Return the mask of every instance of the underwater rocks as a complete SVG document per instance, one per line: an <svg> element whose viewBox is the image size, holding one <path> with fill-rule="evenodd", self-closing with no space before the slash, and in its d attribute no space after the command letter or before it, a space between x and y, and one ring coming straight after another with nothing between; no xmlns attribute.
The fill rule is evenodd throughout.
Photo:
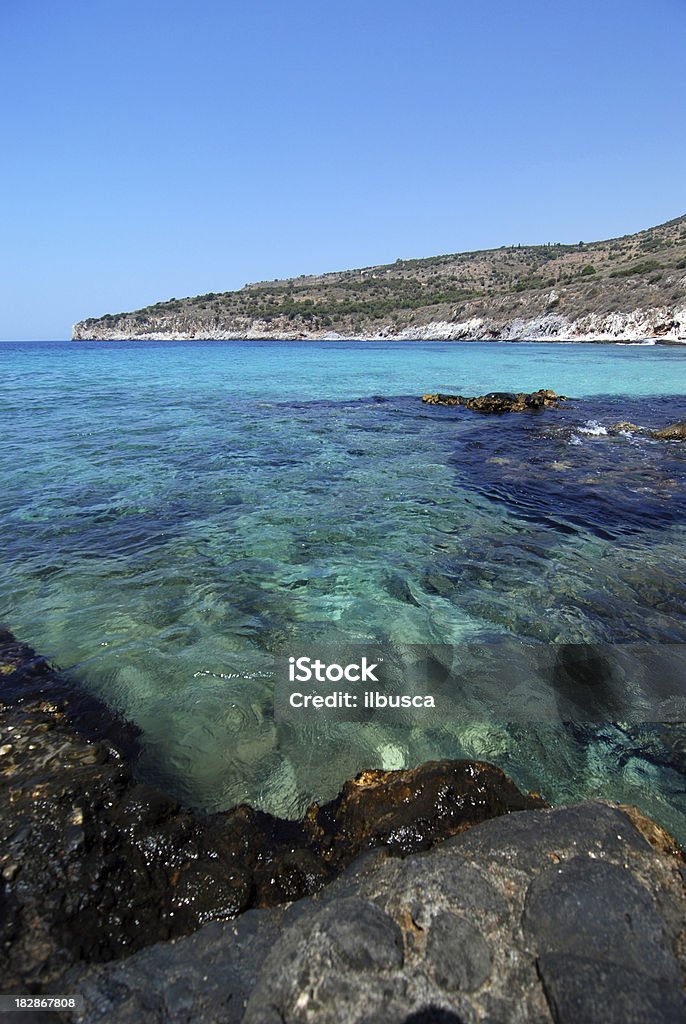
<svg viewBox="0 0 686 1024"><path fill-rule="evenodd" d="M497 1020L504 1024L650 1021L657 1024L686 1019L686 867L669 835L637 811L594 802L550 811L536 795L524 795L496 768L476 762L437 761L406 772L364 771L327 804L311 806L302 822L287 822L243 806L218 815L197 815L136 780L116 747L103 738L85 738L86 716L78 701L57 700L69 684L8 633L0 633L0 798L2 802L0 854L0 971L5 991L79 994L85 1007L68 1018L78 1024L137 1024L142 1020L171 1024L200 1020L209 1024L408 1024ZM90 709L100 730L99 708Z"/></svg>
<svg viewBox="0 0 686 1024"><path fill-rule="evenodd" d="M381 849L357 859L345 873L319 893L284 908L251 911L232 922L214 923L173 944L158 944L125 960L73 969L63 981L64 990L83 994L86 1010L74 1019L91 1024L138 1024L142 1019L179 1024L192 1020L228 1024L476 1024L477 1020L512 1024L632 1024L667 1024L686 1019L684 990L686 906L683 861L673 853L667 836L638 814L599 802L566 808L528 811L489 820L429 850L398 859Z"/></svg>
<svg viewBox="0 0 686 1024"><path fill-rule="evenodd" d="M558 408L562 402L568 401L565 396L559 395L549 389L541 389L532 393L493 392L481 396L471 397L437 394L426 394L422 396L422 402L433 405L462 406L483 413L495 413L518 412L549 407Z"/></svg>
<svg viewBox="0 0 686 1024"><path fill-rule="evenodd" d="M430 846L492 816L542 806L540 798L522 794L498 768L476 762L434 761L411 771L361 773L330 804L311 806L302 822L285 821L243 805L213 816L195 814L160 792L136 781L121 751L102 735L107 710L94 699L68 699L68 683L7 631L0 631L0 870L0 972L8 989L31 991L57 981L70 966L81 961L104 961L128 955L153 943L186 935L210 920L228 921L250 908L271 906L317 892L361 852L377 846L404 855ZM113 729L131 741L123 725L112 722ZM87 736L89 720L96 724L95 736Z"/></svg>

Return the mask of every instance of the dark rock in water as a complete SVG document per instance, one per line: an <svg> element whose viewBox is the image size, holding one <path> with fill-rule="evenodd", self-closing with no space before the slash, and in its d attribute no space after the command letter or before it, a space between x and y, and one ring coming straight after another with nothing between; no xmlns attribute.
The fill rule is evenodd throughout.
<svg viewBox="0 0 686 1024"><path fill-rule="evenodd" d="M199 819L156 791L135 783L126 764L114 749L101 742L93 744L79 738L61 710L42 704L28 708L2 710L1 843L6 909L1 928L0 969L5 979L21 989L56 978L67 965L82 958L97 960L123 955L149 943L185 934L206 920L231 918L264 895L289 888L289 865L269 863L286 840L286 822L278 838L273 834L277 823L249 808L238 808L220 818ZM319 879L327 880L333 872L318 858ZM309 890L299 875L298 894Z"/></svg>
<svg viewBox="0 0 686 1024"><path fill-rule="evenodd" d="M384 583L386 589L390 596L399 601L419 607L419 603L413 595L407 582L400 574L395 573L386 575Z"/></svg>
<svg viewBox="0 0 686 1024"><path fill-rule="evenodd" d="M483 413L501 413L540 409L546 407L559 407L561 403L567 401L566 396L558 395L550 389L541 389L532 393L493 392L481 396L469 397L438 394L426 394L421 398L424 403L433 405L462 406Z"/></svg>
<svg viewBox="0 0 686 1024"><path fill-rule="evenodd" d="M67 968L80 960L99 961L125 956L149 944L185 935L211 920L229 920L251 907L296 900L321 888L365 849L378 846L403 855L423 849L493 815L542 805L538 798L523 795L498 768L472 762L433 762L412 771L361 773L330 804L310 807L302 823L285 821L244 806L214 816L194 814L160 792L136 782L118 749L104 739L89 740L76 728L62 701L66 685L35 653L6 632L0 635L0 803L0 872L5 883L0 904L0 969L7 985L21 991L56 981ZM381 941L373 909L365 917L377 943ZM103 708L95 702L98 730L102 728ZM85 725L84 705L74 701L79 712Z"/></svg>
<svg viewBox="0 0 686 1024"><path fill-rule="evenodd" d="M668 426L659 430L650 432L652 436L658 439L669 440L686 440L686 422L682 421Z"/></svg>
<svg viewBox="0 0 686 1024"><path fill-rule="evenodd" d="M49 708L58 708L67 713L71 722L77 727L79 735L84 739L92 741L106 740L108 745L112 743L127 760L134 761L138 753L139 728L120 718L105 704L53 670L44 657L37 655L29 646L18 641L10 631L0 626L0 706L10 704L17 706L39 706L42 702ZM4 722L0 716L0 728Z"/></svg>

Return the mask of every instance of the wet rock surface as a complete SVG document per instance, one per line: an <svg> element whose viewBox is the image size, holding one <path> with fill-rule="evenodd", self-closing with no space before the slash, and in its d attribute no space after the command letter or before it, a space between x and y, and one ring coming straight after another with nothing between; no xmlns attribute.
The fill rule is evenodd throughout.
<svg viewBox="0 0 686 1024"><path fill-rule="evenodd" d="M50 1017L75 1022L251 1024L425 1024L631 1022L665 1024L686 1019L686 866L667 833L635 809L591 803L551 811L535 796L524 796L495 768L474 762L433 762L412 771L360 773L329 805L311 807L302 823L284 822L242 806L224 814L200 817L135 780L116 746L82 734L90 717L99 731L107 709L71 707L57 699L66 682L7 632L0 637L2 845L0 849L0 967L4 991L82 995L84 1010Z"/></svg>
<svg viewBox="0 0 686 1024"><path fill-rule="evenodd" d="M611 424L607 427L608 433L613 435L622 434L631 434L642 431L644 428L630 421L626 421L622 420Z"/></svg>
<svg viewBox="0 0 686 1024"><path fill-rule="evenodd" d="M686 898L681 862L648 820L637 815L635 825L623 810L597 802L562 809L526 811L490 820L423 852L397 859L381 848L361 856L331 886L286 908L250 911L234 922L208 925L192 936L149 948L125 960L73 970L65 982L86 999L82 1021L200 1021L252 1024L407 1024L427 1022L576 1024L601 1021L670 1024L686 1019L684 991Z"/></svg>
<svg viewBox="0 0 686 1024"><path fill-rule="evenodd" d="M422 402L432 405L461 406L483 413L493 413L498 414L539 409L550 407L555 408L560 407L561 403L566 402L567 398L549 389L539 389L534 393L493 392L480 396L467 397L459 395L431 394L422 395Z"/></svg>
<svg viewBox="0 0 686 1024"><path fill-rule="evenodd" d="M497 814L543 805L539 798L522 794L497 768L477 762L431 762L413 771L361 773L330 804L311 806L302 822L284 821L243 805L218 815L196 815L160 792L137 782L118 748L102 737L109 712L90 698L68 697L68 683L8 632L0 633L0 784L1 824L0 969L5 990L37 991L59 979L74 963L124 957L153 943L186 935L209 921L228 921L252 907L268 907L316 892L339 873L361 852L378 847L406 856ZM358 918L376 939L368 945L384 949L373 908ZM134 749L136 736L113 724ZM338 929L338 948L353 948Z"/></svg>
<svg viewBox="0 0 686 1024"><path fill-rule="evenodd" d="M665 440L686 440L686 422L678 422L656 431L652 431L652 436L658 439Z"/></svg>
<svg viewBox="0 0 686 1024"><path fill-rule="evenodd" d="M430 847L437 839L455 835L476 823L497 815L545 805L538 795L522 795L511 781L498 770L481 762L453 761L426 762L418 768L399 771L370 770L360 773L356 778L345 783L340 793L333 801L321 806L314 804L307 812L304 824L328 862L341 864L341 853L345 850L344 863L368 849L382 846L402 855Z"/></svg>
<svg viewBox="0 0 686 1024"><path fill-rule="evenodd" d="M643 434L658 440L678 441L682 440L686 440L686 422L677 422L655 430L627 421L619 421L608 426L607 431L611 434Z"/></svg>

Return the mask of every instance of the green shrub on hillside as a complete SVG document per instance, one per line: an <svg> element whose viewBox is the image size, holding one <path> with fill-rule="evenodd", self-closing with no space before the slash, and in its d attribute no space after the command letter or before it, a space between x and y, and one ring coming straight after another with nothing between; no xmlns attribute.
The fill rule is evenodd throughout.
<svg viewBox="0 0 686 1024"><path fill-rule="evenodd" d="M635 264L629 267L611 272L610 276L614 278L621 277L625 277L650 273L661 268L661 264L655 260L647 260Z"/></svg>

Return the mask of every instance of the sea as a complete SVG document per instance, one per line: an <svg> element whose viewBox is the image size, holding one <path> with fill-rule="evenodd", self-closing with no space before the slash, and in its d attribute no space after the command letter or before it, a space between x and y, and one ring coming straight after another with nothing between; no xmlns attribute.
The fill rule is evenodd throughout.
<svg viewBox="0 0 686 1024"><path fill-rule="evenodd" d="M283 816L298 818L310 802L331 799L346 779L363 769L412 767L432 758L478 758L499 765L523 788L536 790L554 804L597 798L636 804L686 843L686 726L683 646L686 641L686 444L653 439L648 430L686 419L686 347L660 345L308 341L54 342L0 344L0 534L3 548L0 622L141 732L135 774L194 807L214 812L244 802ZM275 657L296 650L363 651L375 649L449 652L457 665L462 651L518 650L591 665L628 688L652 651L659 694L630 711L620 702L589 722L583 714L538 715L525 668L502 675L502 690L521 687L523 715L493 703L470 706L466 683L447 672L437 713L279 716L275 711ZM471 395L550 388L571 398L563 408L497 416L421 403L424 392Z"/></svg>

